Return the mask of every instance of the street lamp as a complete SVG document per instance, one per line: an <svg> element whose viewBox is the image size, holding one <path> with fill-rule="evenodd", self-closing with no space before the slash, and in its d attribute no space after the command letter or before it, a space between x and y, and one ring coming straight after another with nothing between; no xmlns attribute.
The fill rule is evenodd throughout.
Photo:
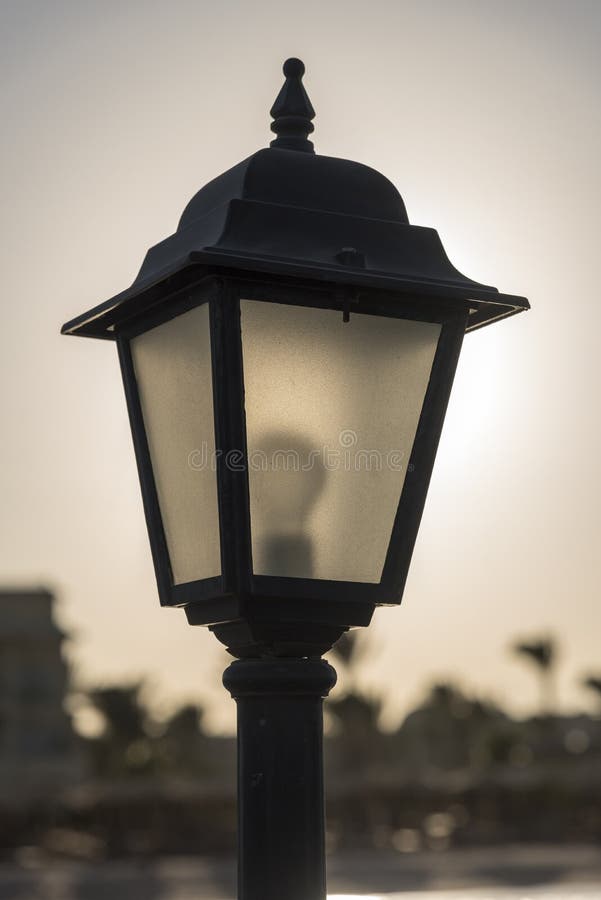
<svg viewBox="0 0 601 900"><path fill-rule="evenodd" d="M272 109L274 141L201 189L186 206L176 233L150 249L131 288L63 326L63 333L117 341L161 604L184 608L190 624L207 625L237 659L225 673L224 682L239 704L240 897L244 900L316 900L325 896L321 703L336 679L332 668L320 658L349 627L368 625L376 605L400 603L464 333L528 308L528 301L467 279L450 264L435 230L410 225L400 194L383 175L359 163L316 155L309 140L314 112L302 83L304 64L292 58L284 64L285 83Z"/></svg>

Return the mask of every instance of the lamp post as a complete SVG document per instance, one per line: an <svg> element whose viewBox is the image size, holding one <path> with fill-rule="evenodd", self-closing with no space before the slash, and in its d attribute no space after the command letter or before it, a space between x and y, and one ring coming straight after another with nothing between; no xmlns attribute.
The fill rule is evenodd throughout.
<svg viewBox="0 0 601 900"><path fill-rule="evenodd" d="M175 234L150 249L131 288L64 325L62 333L115 340L119 353L160 599L163 606L183 607L191 625L206 625L237 659L226 671L223 682L238 704L239 768L239 895L242 900L323 900L325 888L321 702L335 682L335 672L321 657L350 626L368 626L376 605L400 603L464 333L528 308L528 301L467 279L450 264L435 230L410 225L400 194L383 175L358 163L316 155L309 140L314 112L302 83L304 64L292 58L284 64L285 82L272 109L274 141L201 189L187 205Z"/></svg>

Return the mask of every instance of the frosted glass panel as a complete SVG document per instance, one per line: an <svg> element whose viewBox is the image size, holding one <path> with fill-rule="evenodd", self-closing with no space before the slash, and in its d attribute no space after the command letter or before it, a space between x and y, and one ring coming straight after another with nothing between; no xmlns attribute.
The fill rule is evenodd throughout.
<svg viewBox="0 0 601 900"><path fill-rule="evenodd" d="M178 584L219 575L221 571L216 476L209 317L208 305L201 305L131 340L132 354L158 497L174 580Z"/></svg>
<svg viewBox="0 0 601 900"><path fill-rule="evenodd" d="M341 312L242 299L241 306L252 535L253 568L256 574L379 583L439 337L441 325L357 314L344 324Z"/></svg>

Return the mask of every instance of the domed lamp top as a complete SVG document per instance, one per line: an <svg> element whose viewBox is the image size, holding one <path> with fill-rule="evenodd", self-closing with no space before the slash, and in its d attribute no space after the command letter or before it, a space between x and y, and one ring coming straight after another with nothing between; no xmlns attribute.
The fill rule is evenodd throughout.
<svg viewBox="0 0 601 900"><path fill-rule="evenodd" d="M230 269L389 291L444 303L469 302L468 331L529 308L526 298L500 293L496 288L473 281L456 270L447 257L436 230L410 224L400 193L386 177L361 163L316 154L308 135L312 133L315 113L302 81L306 67L294 57L284 63L285 82L273 105L271 130L277 135L268 148L259 151L205 185L186 206L175 233L148 250L139 273L131 287L64 325L62 333L113 339L121 322L158 302L160 297L216 269Z"/></svg>

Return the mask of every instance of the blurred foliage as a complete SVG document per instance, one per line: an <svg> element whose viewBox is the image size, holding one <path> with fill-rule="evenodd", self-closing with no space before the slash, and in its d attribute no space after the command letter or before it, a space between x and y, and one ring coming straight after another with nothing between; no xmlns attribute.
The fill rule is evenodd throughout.
<svg viewBox="0 0 601 900"><path fill-rule="evenodd" d="M558 654L556 642L547 636L530 641L518 641L512 646L515 653L525 658L534 664L539 675L540 683L540 707L542 715L552 715L555 710L557 702L554 687L554 677Z"/></svg>
<svg viewBox="0 0 601 900"><path fill-rule="evenodd" d="M87 741L88 750L94 773L109 776L117 776L152 773L155 769L153 755L148 733L149 716L141 699L141 683L100 687L89 691L88 700L100 715L104 723L103 731L98 737Z"/></svg>
<svg viewBox="0 0 601 900"><path fill-rule="evenodd" d="M601 676L590 676L585 677L582 682L584 687L594 692L598 700L601 702Z"/></svg>
<svg viewBox="0 0 601 900"><path fill-rule="evenodd" d="M204 748L207 740L202 727L204 711L201 706L189 704L178 709L164 722L157 722L143 702L143 684L135 683L127 685L116 685L93 689L87 695L91 704L102 717L104 728L98 737L86 739L86 743L93 774L102 777L146 776L167 773L200 774L206 768Z"/></svg>
<svg viewBox="0 0 601 900"><path fill-rule="evenodd" d="M430 767L446 770L472 766L479 769L505 754L503 748L510 744L512 739L508 718L502 711L492 704L466 697L459 688L447 683L433 685L424 702L406 718L399 731L405 757L408 763L417 768Z"/></svg>
<svg viewBox="0 0 601 900"><path fill-rule="evenodd" d="M556 658L556 650L554 641L550 639L544 639L531 643L521 642L516 643L514 648L517 653L525 656L530 659L542 670L547 670L551 668Z"/></svg>
<svg viewBox="0 0 601 900"><path fill-rule="evenodd" d="M330 657L342 674L340 688L325 702L329 726L325 742L329 840L332 847L386 847L406 854L422 848L440 850L453 845L530 840L557 841L601 841L601 717L585 715L559 716L546 704L540 714L518 721L498 705L448 681L434 681L394 732L384 732L380 724L384 697L361 689L363 666L371 660L372 646L364 634L349 631L334 648ZM159 720L147 705L148 689L140 682L92 688L86 697L104 724L98 736L81 740L88 762L88 774L79 794L33 808L0 808L0 848L47 844L55 852L100 856L233 851L235 839L235 738L214 737L205 732L203 707L187 704ZM511 650L531 662L544 680L557 664L557 646L551 639L515 642ZM582 689L601 700L601 676L590 674L581 677Z"/></svg>
<svg viewBox="0 0 601 900"><path fill-rule="evenodd" d="M342 662L345 666L349 665L357 654L358 640L358 631L349 631L343 633L333 647L331 652L336 660Z"/></svg>

